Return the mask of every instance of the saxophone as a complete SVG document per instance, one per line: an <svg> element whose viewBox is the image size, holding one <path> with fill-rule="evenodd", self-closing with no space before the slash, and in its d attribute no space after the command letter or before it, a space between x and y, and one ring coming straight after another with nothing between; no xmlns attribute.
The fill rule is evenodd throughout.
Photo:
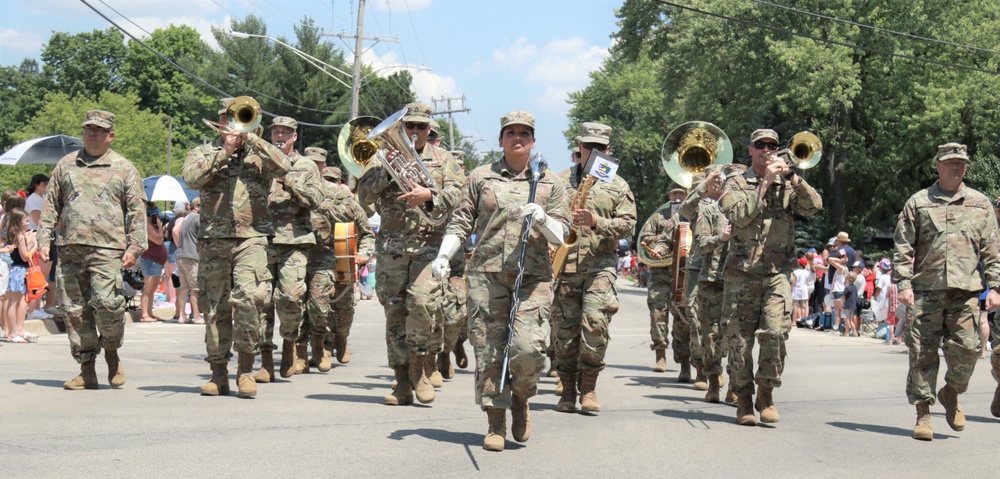
<svg viewBox="0 0 1000 479"><path fill-rule="evenodd" d="M567 239L564 243L552 251L551 255L551 259L553 271L553 281L557 280L565 266L565 262L571 249L576 246L578 238L578 228L574 226L571 230ZM584 209L589 191L594 184L597 178L589 173L581 183L574 197L569 209L570 213L579 209Z"/></svg>

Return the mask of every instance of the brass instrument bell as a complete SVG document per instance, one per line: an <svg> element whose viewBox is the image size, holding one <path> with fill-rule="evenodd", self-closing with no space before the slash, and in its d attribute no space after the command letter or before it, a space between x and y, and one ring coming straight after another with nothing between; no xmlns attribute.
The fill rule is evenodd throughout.
<svg viewBox="0 0 1000 479"><path fill-rule="evenodd" d="M253 132L259 128L262 120L262 110L258 102L253 98L249 96L241 96L234 99L232 103L226 108L225 114L228 121L227 126L217 122L205 119L201 120L210 128L222 134L247 133Z"/></svg>
<svg viewBox="0 0 1000 479"><path fill-rule="evenodd" d="M731 164L733 160L733 147L726 134L719 128L711 123L700 121L692 121L680 125L672 130L665 140L662 149L662 166L669 177L682 187L689 188L692 184L694 175L703 171L710 165L722 165Z"/></svg>
<svg viewBox="0 0 1000 479"><path fill-rule="evenodd" d="M368 139L368 136L374 128L380 124L382 120L369 116L361 116L350 120L347 124L343 126L338 137L338 152L342 166L355 178L360 178L376 156L383 141L379 138Z"/></svg>
<svg viewBox="0 0 1000 479"><path fill-rule="evenodd" d="M787 147L773 154L779 157L785 157L789 166L803 170L811 168L817 165L821 159L822 155L822 143L816 135L806 131L795 134L792 138Z"/></svg>

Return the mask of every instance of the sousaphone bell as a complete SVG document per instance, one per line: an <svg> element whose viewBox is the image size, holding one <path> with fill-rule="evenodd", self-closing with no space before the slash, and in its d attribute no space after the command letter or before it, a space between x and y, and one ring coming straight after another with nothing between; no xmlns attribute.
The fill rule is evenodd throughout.
<svg viewBox="0 0 1000 479"><path fill-rule="evenodd" d="M726 134L719 128L713 124L702 121L691 121L680 125L673 129L664 142L662 149L662 166L669 177L679 185L685 188L690 188L694 175L703 171L709 166L731 164L733 160L733 147Z"/></svg>

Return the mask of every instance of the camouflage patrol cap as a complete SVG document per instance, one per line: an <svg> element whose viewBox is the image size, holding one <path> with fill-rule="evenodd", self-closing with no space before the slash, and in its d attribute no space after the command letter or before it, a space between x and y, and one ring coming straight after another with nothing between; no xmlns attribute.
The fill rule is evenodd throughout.
<svg viewBox="0 0 1000 479"><path fill-rule="evenodd" d="M317 163L321 163L325 164L327 159L328 154L327 150L319 147L307 147L304 151L305 155Z"/></svg>
<svg viewBox="0 0 1000 479"><path fill-rule="evenodd" d="M298 125L296 120L290 117L284 116L279 116L274 118L269 128L273 128L276 126L280 126L287 127L293 130L293 131L297 131L297 127Z"/></svg>
<svg viewBox="0 0 1000 479"><path fill-rule="evenodd" d="M465 153L463 150L453 150L448 152L453 155L454 158L460 161L464 159Z"/></svg>
<svg viewBox="0 0 1000 479"><path fill-rule="evenodd" d="M751 134L750 141L752 143L762 139L771 139L778 143L779 139L778 134L774 130L770 129L758 129Z"/></svg>
<svg viewBox="0 0 1000 479"><path fill-rule="evenodd" d="M115 114L110 112L101 110L91 110L86 113L86 117L82 126L94 125L107 130L113 130L114 128Z"/></svg>
<svg viewBox="0 0 1000 479"><path fill-rule="evenodd" d="M431 116L432 108L427 104L419 102L406 104L407 113L402 117L402 121L406 122L423 123L431 123Z"/></svg>
<svg viewBox="0 0 1000 479"><path fill-rule="evenodd" d="M342 178L342 173L339 167L328 167L323 169L322 177L327 180L335 180L340 181Z"/></svg>
<svg viewBox="0 0 1000 479"><path fill-rule="evenodd" d="M968 161L969 157L967 152L967 148L965 145L958 143L949 143L938 146L936 156L935 155L936 162L939 162L951 159L959 159Z"/></svg>
<svg viewBox="0 0 1000 479"><path fill-rule="evenodd" d="M436 133L440 133L440 125L437 121L432 119L430 122L430 128L431 132Z"/></svg>
<svg viewBox="0 0 1000 479"><path fill-rule="evenodd" d="M516 110L508 113L502 116L500 121L501 123L501 131L508 126L517 124L529 126L533 131L535 127L535 117L526 111Z"/></svg>
<svg viewBox="0 0 1000 479"><path fill-rule="evenodd" d="M669 186L668 195L673 193L676 191L682 192L686 194L687 193L687 189L672 181Z"/></svg>
<svg viewBox="0 0 1000 479"><path fill-rule="evenodd" d="M598 143L604 145L608 145L610 142L610 137L612 129L610 126L594 122L586 122L581 124L581 134L577 137L577 141L581 143Z"/></svg>
<svg viewBox="0 0 1000 479"><path fill-rule="evenodd" d="M224 114L228 108L232 105L235 100L234 96L220 99L219 104L220 105L218 113L220 115Z"/></svg>

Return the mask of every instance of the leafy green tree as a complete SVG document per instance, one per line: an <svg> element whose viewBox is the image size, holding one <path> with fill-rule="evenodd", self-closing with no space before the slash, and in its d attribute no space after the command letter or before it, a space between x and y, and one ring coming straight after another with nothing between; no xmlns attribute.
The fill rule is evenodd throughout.
<svg viewBox="0 0 1000 479"><path fill-rule="evenodd" d="M57 91L63 92L71 96L84 95L96 95L103 91L122 92L125 86L121 71L127 52L124 42L124 35L116 29L110 29L73 34L62 32L54 32L40 55L44 64L43 73Z"/></svg>
<svg viewBox="0 0 1000 479"><path fill-rule="evenodd" d="M13 138L13 133L30 119L43 105L43 97L47 87L46 81L39 69L38 63L32 59L25 59L18 68L10 67L0 67L0 117L5 119L0 124L0 151L5 151L16 144Z"/></svg>

